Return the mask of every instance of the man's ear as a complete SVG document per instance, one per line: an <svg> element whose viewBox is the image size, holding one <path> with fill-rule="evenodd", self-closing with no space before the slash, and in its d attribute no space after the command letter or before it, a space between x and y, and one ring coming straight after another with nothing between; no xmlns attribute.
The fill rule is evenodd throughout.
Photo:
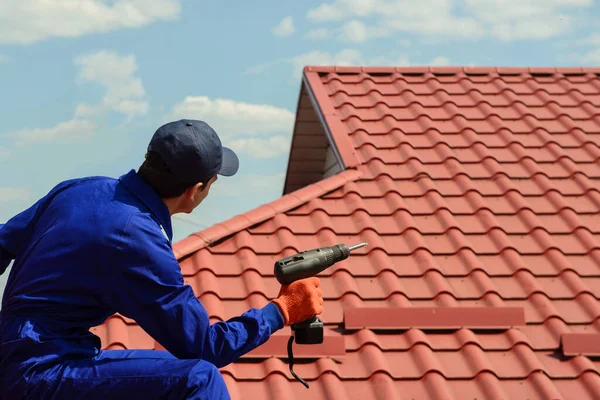
<svg viewBox="0 0 600 400"><path fill-rule="evenodd" d="M202 182L198 183L189 187L185 192L186 197L190 199L194 200L197 194L200 190L202 187Z"/></svg>

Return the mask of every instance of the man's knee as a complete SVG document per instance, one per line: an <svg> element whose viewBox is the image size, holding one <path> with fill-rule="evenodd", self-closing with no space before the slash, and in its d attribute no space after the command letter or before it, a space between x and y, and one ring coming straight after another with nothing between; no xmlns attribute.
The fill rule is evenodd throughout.
<svg viewBox="0 0 600 400"><path fill-rule="evenodd" d="M226 384L220 371L215 365L205 361L199 361L190 371L188 379L189 384L193 387L195 393L207 395L209 399L229 400L230 398Z"/></svg>

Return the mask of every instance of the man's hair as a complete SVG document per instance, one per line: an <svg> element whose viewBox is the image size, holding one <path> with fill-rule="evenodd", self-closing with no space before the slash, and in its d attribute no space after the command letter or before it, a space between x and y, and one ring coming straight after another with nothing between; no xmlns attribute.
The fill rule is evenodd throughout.
<svg viewBox="0 0 600 400"><path fill-rule="evenodd" d="M200 182L182 182L177 179L168 168L162 157L158 153L152 152L147 152L145 156L145 160L137 172L139 176L155 190L161 198L170 198L177 197L184 193L187 189ZM202 181L203 185L201 190L204 190L212 176L204 181Z"/></svg>

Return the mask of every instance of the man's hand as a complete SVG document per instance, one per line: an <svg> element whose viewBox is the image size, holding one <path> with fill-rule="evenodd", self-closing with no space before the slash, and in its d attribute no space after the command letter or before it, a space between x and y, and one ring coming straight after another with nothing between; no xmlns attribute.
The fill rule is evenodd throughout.
<svg viewBox="0 0 600 400"><path fill-rule="evenodd" d="M322 289L319 288L320 282L317 277L308 278L296 281L288 285L282 285L277 298L272 301L279 307L285 321L285 325L289 325L309 319L323 312L323 306Z"/></svg>

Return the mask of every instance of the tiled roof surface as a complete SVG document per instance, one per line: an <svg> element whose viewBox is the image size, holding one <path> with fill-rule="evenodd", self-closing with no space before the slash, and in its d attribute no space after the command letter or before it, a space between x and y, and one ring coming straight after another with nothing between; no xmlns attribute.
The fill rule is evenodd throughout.
<svg viewBox="0 0 600 400"><path fill-rule="evenodd" d="M182 241L177 248L186 282L192 285L214 321L223 320L264 304L276 295L279 287L273 275L273 263L284 256L319 246L366 241L370 245L321 274L324 299L325 345L294 347L297 357L323 356L295 364L295 371L311 385L309 391L293 379L285 362L287 328L252 354L255 359L229 365L222 370L233 399L441 399L598 399L600 394L600 320L600 160L600 69L379 69L306 67L306 79L332 134L347 170ZM156 347L133 322L115 316L98 331L106 347Z"/></svg>

